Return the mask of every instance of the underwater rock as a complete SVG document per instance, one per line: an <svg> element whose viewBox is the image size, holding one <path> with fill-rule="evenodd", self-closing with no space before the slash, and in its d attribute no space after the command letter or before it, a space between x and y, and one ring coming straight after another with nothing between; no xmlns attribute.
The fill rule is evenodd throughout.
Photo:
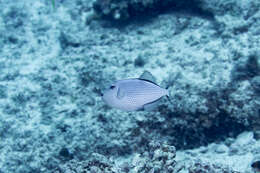
<svg viewBox="0 0 260 173"><path fill-rule="evenodd" d="M154 172L172 172L176 170L175 167L176 163L174 159L176 154L176 150L174 146L170 146L166 144L162 144L155 142L150 142L147 147L147 151L141 154L137 153L133 157L132 161L128 161L121 164L117 163L114 159L110 158L110 159L103 155L95 153L93 153L89 159L85 161L79 161L73 160L63 165L59 165L57 169L53 173L81 173L88 172L93 173L91 172L100 173L129 173L127 172L134 173L144 173L153 171Z"/></svg>
<svg viewBox="0 0 260 173"><path fill-rule="evenodd" d="M139 154L135 154L131 163L132 167L133 172L145 173L148 172L173 172L177 169L175 169L176 161L175 163L176 150L174 146L171 146L164 143L154 142L150 142L147 149L144 153Z"/></svg>
<svg viewBox="0 0 260 173"><path fill-rule="evenodd" d="M95 173L119 173L119 171L116 171L114 167L113 169L115 163L110 160L106 157L97 153L93 153L90 158L86 161L82 161L72 160L63 165L60 165L53 173Z"/></svg>
<svg viewBox="0 0 260 173"><path fill-rule="evenodd" d="M241 58L241 60L236 63L232 71L232 77L234 82L238 81L239 80L243 80L250 79L256 76L260 75L260 65L258 61L259 58L260 60L260 54L255 52L255 53L250 54L248 57Z"/></svg>
<svg viewBox="0 0 260 173"><path fill-rule="evenodd" d="M222 166L217 164L213 164L207 163L200 161L195 161L194 165L193 163L189 168L188 167L189 173L243 173L241 172L235 171L229 168L226 168Z"/></svg>
<svg viewBox="0 0 260 173"><path fill-rule="evenodd" d="M141 153L136 153L132 155L130 159L125 159L124 162L117 162L117 159L108 157L97 153L93 153L87 160L83 161L72 160L62 165L58 165L58 168L55 169L54 173L93 173L91 172L100 173L140 173L155 172L157 173L164 172L184 173L182 172L196 173L241 173L245 171L237 171L238 168L232 169L232 168L220 163L219 160L223 160L223 163L228 162L220 158L216 154L217 160L212 159L207 161L204 156L201 161L200 156L201 155L207 155L206 152L211 153L213 152L210 148L205 152L201 153L195 154L197 149L193 150L182 151L180 152L184 154L179 154L177 161L176 158L176 150L174 146L167 145L166 143L161 143L153 141L154 142L150 142L145 151ZM258 166L257 162L252 164L254 168ZM225 153L219 153L219 155L225 157ZM236 162L234 158L229 158L231 163L233 159L235 163Z"/></svg>
<svg viewBox="0 0 260 173"><path fill-rule="evenodd" d="M251 81L251 84L253 88L256 92L257 93L259 94L260 92L260 76L258 76L254 77Z"/></svg>

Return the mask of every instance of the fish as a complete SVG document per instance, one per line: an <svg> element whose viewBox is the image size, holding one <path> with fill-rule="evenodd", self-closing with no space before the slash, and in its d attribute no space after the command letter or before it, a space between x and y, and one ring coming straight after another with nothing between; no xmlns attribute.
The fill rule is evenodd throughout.
<svg viewBox="0 0 260 173"><path fill-rule="evenodd" d="M169 97L169 93L168 90L163 88L156 84L155 79L155 78L150 72L146 71L144 71L144 73L138 78L134 78L118 80L111 84L109 88L105 90L101 96L102 96L102 100L109 106L113 108L116 108L125 111L151 111L155 110L159 102L163 96L165 96Z"/></svg>

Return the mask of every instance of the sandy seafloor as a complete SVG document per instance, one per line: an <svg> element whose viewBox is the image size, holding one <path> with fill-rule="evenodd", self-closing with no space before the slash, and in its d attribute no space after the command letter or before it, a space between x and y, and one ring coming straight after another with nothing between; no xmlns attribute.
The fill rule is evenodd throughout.
<svg viewBox="0 0 260 173"><path fill-rule="evenodd" d="M2 0L0 4L0 173L113 173L161 173L222 173L252 173L251 164L260 159L260 0L201 0L198 6L201 11L194 12L191 7L182 6L183 9L163 10L155 15L141 13L119 24L101 16L95 15L92 8L93 0L81 0L69 1L57 0L54 8L50 0L26 0L12 1ZM165 99L161 102L156 111L150 112L125 112L108 107L101 99L100 95L105 88L109 87L110 83L118 79L138 78L145 70L150 71L156 78L158 84L169 89L172 103ZM108 4L114 2L110 0L104 1Z"/></svg>

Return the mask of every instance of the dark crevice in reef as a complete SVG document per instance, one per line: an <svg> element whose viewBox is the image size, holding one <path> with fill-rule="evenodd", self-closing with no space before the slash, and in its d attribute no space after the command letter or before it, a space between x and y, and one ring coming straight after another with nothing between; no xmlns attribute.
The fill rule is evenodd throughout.
<svg viewBox="0 0 260 173"><path fill-rule="evenodd" d="M143 22L153 18L160 14L164 13L179 12L191 16L197 16L211 20L214 19L214 15L210 11L206 11L201 8L201 2L198 0L186 0L184 1L174 0L156 1L156 0L148 5L145 5L141 2L135 2L130 0L126 1L110 0L98 0L92 5L96 13L101 16L102 19L106 19L115 24L123 25L135 21ZM120 18L115 18L115 13L119 14Z"/></svg>
<svg viewBox="0 0 260 173"><path fill-rule="evenodd" d="M198 1L194 0L187 0L185 1L172 1L167 4L158 3L158 4L151 8L147 8L143 11L137 11L130 6L129 11L130 16L132 16L137 19L140 17L151 17L156 16L160 14L167 13L176 12L180 12L186 14L190 16L198 16L207 18L212 19L214 18L213 14L210 12L206 11L201 8L200 9L200 4Z"/></svg>
<svg viewBox="0 0 260 173"><path fill-rule="evenodd" d="M199 125L191 119L186 121L185 126L181 124L173 126L172 128L164 129L162 131L161 127L158 127L158 133L161 133L161 136L165 136L166 140L168 138L170 144L175 146L178 149L190 149L198 147L207 145L213 142L217 143L223 141L228 137L234 138L243 131L248 130L248 127L246 127L242 124L237 122L230 117L223 111L218 114L215 118L210 120L215 122L209 127L203 127ZM184 115L179 115L180 117L180 121L182 121L181 118ZM172 120L166 121L174 123ZM160 125L163 126L163 124ZM155 128L155 126L152 127Z"/></svg>
<svg viewBox="0 0 260 173"><path fill-rule="evenodd" d="M217 141L222 141L229 137L235 138L236 136L246 130L247 130L247 126L246 128L243 124L237 122L230 117L223 111L222 112L218 114L216 119L214 120L217 121L217 125L214 125L208 129L203 129L202 133L203 132L204 133L208 143L214 142Z"/></svg>

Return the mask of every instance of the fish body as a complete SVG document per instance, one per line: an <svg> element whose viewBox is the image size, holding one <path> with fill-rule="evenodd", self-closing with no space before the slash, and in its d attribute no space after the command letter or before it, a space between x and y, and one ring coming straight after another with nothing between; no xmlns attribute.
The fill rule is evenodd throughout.
<svg viewBox="0 0 260 173"><path fill-rule="evenodd" d="M158 101L159 101L162 96L168 95L168 91L155 83L149 80L138 78L134 79L129 79L119 80L112 84L109 89L105 91L102 97L103 101L106 103L111 107L126 111L131 111L146 110L153 109Z"/></svg>

